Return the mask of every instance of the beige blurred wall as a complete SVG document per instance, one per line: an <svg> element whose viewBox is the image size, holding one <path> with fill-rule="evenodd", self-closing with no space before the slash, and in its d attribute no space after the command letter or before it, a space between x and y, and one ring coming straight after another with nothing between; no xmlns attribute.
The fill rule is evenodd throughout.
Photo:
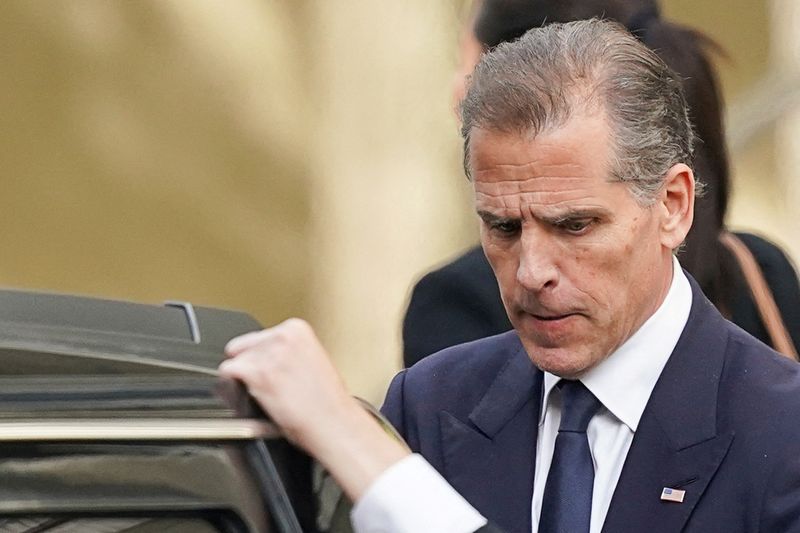
<svg viewBox="0 0 800 533"><path fill-rule="evenodd" d="M373 401L379 401L391 376L400 366L400 322L410 286L418 274L466 245L476 226L472 221L467 184L460 166L460 148L457 125L450 99L459 11L456 2L413 0L401 2L377 2L373 0L350 0L346 2L315 2L308 21L316 29L314 83L319 100L313 132L316 147L313 168L311 234L312 298L308 316L333 354L352 388Z"/></svg>
<svg viewBox="0 0 800 533"><path fill-rule="evenodd" d="M64 2L7 1L0 4L0 32L3 54L0 85L3 182L0 281L3 285L157 302L166 299L187 299L198 303L247 309L266 322L307 310L310 269L306 244L309 215L309 161L304 143L307 127L304 104L306 87L290 27L299 23L292 12L254 0L237 0L235 10L226 2L69 0Z"/></svg>
<svg viewBox="0 0 800 533"><path fill-rule="evenodd" d="M3 175L0 285L103 296L155 303L172 298L248 311L267 325L296 314L310 319L355 391L377 402L400 361L400 321L412 281L477 240L469 189L460 168L460 143L450 101L456 39L466 1L302 0L69 0L55 3L8 0L0 4L0 128ZM765 72L796 68L798 46L787 11L797 12L796 0L664 0L667 14L708 30L730 53L720 68L728 102L743 102ZM731 219L736 227L756 228L798 253L796 142L800 120L796 112L764 130L734 154L736 183Z"/></svg>
<svg viewBox="0 0 800 533"><path fill-rule="evenodd" d="M458 134L450 103L451 73L462 1L346 2L247 0L170 0L33 2L12 0L0 3L0 87L3 178L0 285L157 303L169 299L247 310L266 325L296 314L310 318L357 392L378 401L389 378L399 366L399 321L411 282L418 273L467 244L472 228L466 183L460 171Z"/></svg>

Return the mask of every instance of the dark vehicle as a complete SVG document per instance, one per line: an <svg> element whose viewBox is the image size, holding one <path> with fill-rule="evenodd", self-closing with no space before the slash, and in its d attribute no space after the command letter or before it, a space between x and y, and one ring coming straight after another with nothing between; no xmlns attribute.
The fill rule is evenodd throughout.
<svg viewBox="0 0 800 533"><path fill-rule="evenodd" d="M246 314L171 302L162 307L67 296L0 291L0 494L0 533L81 533L330 532L349 531L348 510L339 490L308 457L292 447L237 383L218 378L216 370L228 339L261 326Z"/></svg>

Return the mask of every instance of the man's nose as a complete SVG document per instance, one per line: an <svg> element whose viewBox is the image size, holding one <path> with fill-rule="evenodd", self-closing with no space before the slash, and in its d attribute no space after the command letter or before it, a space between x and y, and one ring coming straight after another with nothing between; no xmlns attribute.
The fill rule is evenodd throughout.
<svg viewBox="0 0 800 533"><path fill-rule="evenodd" d="M554 288L558 283L557 251L546 235L532 231L524 232L520 239L519 253L520 253L517 275L517 282L525 289L533 292Z"/></svg>

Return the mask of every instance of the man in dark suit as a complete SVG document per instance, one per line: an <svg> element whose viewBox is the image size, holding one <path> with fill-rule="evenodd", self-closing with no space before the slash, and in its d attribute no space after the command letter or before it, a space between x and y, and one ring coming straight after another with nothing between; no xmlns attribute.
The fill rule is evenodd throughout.
<svg viewBox="0 0 800 533"><path fill-rule="evenodd" d="M395 377L382 409L415 451L419 452L482 514L509 532L552 531L800 531L800 464L794 449L800 434L794 419L800 414L800 374L794 365L722 318L673 259L692 223L695 180L691 169L693 137L679 80L656 56L619 27L595 20L540 28L487 54L477 67L462 108L466 168L473 181L483 249L495 273L514 331L445 350Z"/></svg>
<svg viewBox="0 0 800 533"><path fill-rule="evenodd" d="M488 53L477 67L463 109L466 168L474 183L476 209L482 221L481 238L514 331L444 350L396 376L387 395L384 412L426 463L387 438L349 398L308 325L295 321L233 341L226 350L235 359L221 367L224 374L241 379L292 440L322 460L357 503L355 514L357 532L468 533L485 526L486 518L509 533L726 531L800 532L800 461L795 450L800 437L800 368L722 318L673 257L692 224L695 184L691 168L693 136L678 78L650 51L618 25L594 20L546 26ZM444 487L431 464L474 508Z"/></svg>

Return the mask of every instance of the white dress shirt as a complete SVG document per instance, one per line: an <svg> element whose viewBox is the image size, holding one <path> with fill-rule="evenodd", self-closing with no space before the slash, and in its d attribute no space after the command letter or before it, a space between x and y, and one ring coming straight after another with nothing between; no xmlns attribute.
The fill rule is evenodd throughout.
<svg viewBox="0 0 800 533"><path fill-rule="evenodd" d="M671 286L661 306L634 334L606 359L583 375L580 380L603 405L587 426L587 434L595 468L590 533L600 533L626 457L643 412L654 387L688 320L692 299L691 286L675 258ZM543 408L540 415L532 506L532 531L537 532L545 485L552 458L561 415L561 400L559 390L555 386L561 378L544 372Z"/></svg>
<svg viewBox="0 0 800 533"><path fill-rule="evenodd" d="M355 533L471 533L486 524L487 520L447 483L436 470L419 455L413 454L394 464L375 481L356 504L351 513L351 520Z"/></svg>
<svg viewBox="0 0 800 533"><path fill-rule="evenodd" d="M638 331L605 360L584 375L580 380L604 405L590 422L587 431L595 472L590 533L600 532L630 445L652 391L687 322L692 300L691 286L675 258L671 286L663 303ZM486 520L472 507L420 456L415 454L404 459L392 466L377 479L353 508L351 518L356 533L471 533L486 524ZM560 421L561 405L557 384L559 377L545 372L543 398L538 433L532 511L532 532L537 532L544 489Z"/></svg>

